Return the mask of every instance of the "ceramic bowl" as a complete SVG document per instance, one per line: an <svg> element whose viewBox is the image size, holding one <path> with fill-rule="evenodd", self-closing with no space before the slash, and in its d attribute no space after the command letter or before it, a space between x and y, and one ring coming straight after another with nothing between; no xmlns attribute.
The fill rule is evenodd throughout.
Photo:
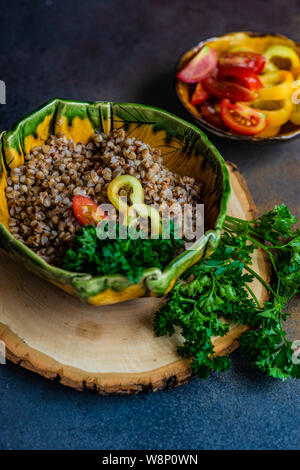
<svg viewBox="0 0 300 470"><path fill-rule="evenodd" d="M225 163L217 150L209 141L206 135L195 126L163 110L149 106L129 103L95 102L80 102L54 99L18 122L10 131L1 133L0 214L0 247L11 257L33 272L67 292L90 304L97 305L109 304L144 296L163 296L172 288L177 278L187 269L202 257L211 254L217 245L225 216L230 192L229 176ZM172 170L182 175L194 176L202 185L202 198L201 203L205 203L205 234L193 245L193 249L185 251L170 262L163 271L156 268L146 269L138 282L134 284L126 277L118 274L102 276L93 276L88 273L75 273L50 265L23 243L17 240L8 230L9 213L5 193L6 179L12 169L24 163L24 154L29 153L34 147L42 145L50 134L64 133L69 139L86 144L95 131L107 132L124 127L127 135L144 141L151 146L161 150L165 165Z"/></svg>

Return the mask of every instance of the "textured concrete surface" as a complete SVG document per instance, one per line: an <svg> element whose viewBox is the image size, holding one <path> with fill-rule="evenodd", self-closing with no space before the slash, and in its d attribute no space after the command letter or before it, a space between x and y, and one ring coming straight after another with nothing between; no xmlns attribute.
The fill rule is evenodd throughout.
<svg viewBox="0 0 300 470"><path fill-rule="evenodd" d="M130 101L156 105L189 119L177 101L172 86L172 75L175 61L182 52L204 38L231 31L248 30L280 32L300 41L300 12L298 0L289 0L284 7L280 0L265 2L254 0L248 2L207 0L199 1L167 0L108 0L104 1L54 0L1 2L0 31L0 79L5 81L7 89L7 105L0 105L0 129L7 129L18 119L53 97L61 97L88 100ZM53 383L11 364L0 366L0 449L44 448L85 449L294 449L300 446L299 425L300 383L292 380L282 383L266 377L250 369L237 350L232 356L233 366L231 371L224 375L213 374L208 381L194 380L179 389L130 397L98 397L90 393L80 393ZM245 176L260 213L284 200L299 217L299 140L286 144L261 146L222 141L211 137L224 157L238 164ZM299 311L299 302L293 302L294 311Z"/></svg>

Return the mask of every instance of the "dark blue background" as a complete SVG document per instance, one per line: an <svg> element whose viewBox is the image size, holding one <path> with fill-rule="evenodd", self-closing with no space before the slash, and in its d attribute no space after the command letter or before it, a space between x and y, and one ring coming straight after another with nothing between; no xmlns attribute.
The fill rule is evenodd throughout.
<svg viewBox="0 0 300 470"><path fill-rule="evenodd" d="M53 97L95 100L131 101L157 105L188 119L177 102L172 86L173 66L179 54L203 38L231 31L246 30L280 32L300 41L300 5L296 0L282 1L237 1L131 0L81 1L75 0L1 1L0 28L0 79L5 81L7 89L7 104L0 107L0 129L7 129L18 119ZM229 373L222 375L213 374L208 381L192 380L189 384L173 390L127 397L100 397L88 392L80 393L49 381L11 364L0 366L0 449L234 449L299 449L300 399L300 383L292 380L281 383L251 370L237 351L232 355L233 367ZM284 200L299 217L299 140L283 145L256 146L212 139L224 156L238 164L245 176L260 212ZM293 309L300 311L296 302Z"/></svg>

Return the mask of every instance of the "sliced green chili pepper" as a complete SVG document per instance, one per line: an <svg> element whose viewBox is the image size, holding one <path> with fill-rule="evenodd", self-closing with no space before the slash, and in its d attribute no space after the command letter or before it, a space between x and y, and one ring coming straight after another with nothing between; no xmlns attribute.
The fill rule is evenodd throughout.
<svg viewBox="0 0 300 470"><path fill-rule="evenodd" d="M112 180L108 187L107 191L108 197L110 201L116 208L120 212L126 217L129 208L128 204L120 197L119 192L122 189L130 189L131 191L129 195L130 200L132 204L143 204L144 200L144 191L140 181L136 178L130 175L122 175Z"/></svg>
<svg viewBox="0 0 300 470"><path fill-rule="evenodd" d="M156 237L161 233L161 221L159 213L156 209L148 205L142 204L135 204L129 207L128 214L128 225L133 226L137 224L138 218L135 214L136 214L140 217L145 218L150 218L151 236Z"/></svg>
<svg viewBox="0 0 300 470"><path fill-rule="evenodd" d="M139 180L131 175L122 175L112 180L108 187L107 192L109 200L124 217L124 223L128 225L135 225L137 218L135 214L143 218L150 218L151 224L151 231L154 236L158 235L161 231L161 222L159 212L154 208L144 204L144 190ZM132 204L130 207L120 196L119 192L122 188L131 190L129 197Z"/></svg>

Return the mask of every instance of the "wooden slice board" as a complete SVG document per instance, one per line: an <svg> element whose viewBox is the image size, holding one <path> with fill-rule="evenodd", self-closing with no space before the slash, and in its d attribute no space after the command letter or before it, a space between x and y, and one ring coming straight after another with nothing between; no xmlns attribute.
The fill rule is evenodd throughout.
<svg viewBox="0 0 300 470"><path fill-rule="evenodd" d="M147 389L152 391L178 385L187 381L191 375L189 360L183 360L177 354L176 350L182 339L179 333L170 338L154 336L152 325L153 314L162 303L162 299L152 298L143 298L110 306L98 307L86 305L43 280L30 273L1 253L0 288L0 340L5 341L7 358L23 367L38 373L50 379L57 378L63 384L81 390L85 388L94 389L100 394L115 393L135 393ZM232 190L228 213L241 218L253 218L255 206L245 183L235 165L228 163L231 180ZM214 338L214 346L217 354L227 354L238 346L237 338L247 328L244 326L233 326L225 337ZM262 253L256 253L254 259L254 269L258 271L263 278L269 279L270 269ZM266 299L266 292L259 282L254 282L252 288L260 300Z"/></svg>

